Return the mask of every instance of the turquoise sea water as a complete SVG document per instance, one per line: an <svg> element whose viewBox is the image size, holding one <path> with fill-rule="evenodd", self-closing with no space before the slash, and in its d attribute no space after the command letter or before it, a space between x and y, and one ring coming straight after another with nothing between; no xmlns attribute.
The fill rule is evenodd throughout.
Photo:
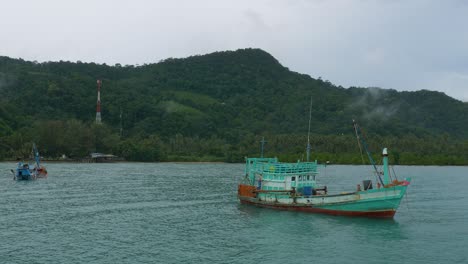
<svg viewBox="0 0 468 264"><path fill-rule="evenodd" d="M413 180L394 220L354 218L272 210L240 205L236 198L237 184L243 174L243 164L122 163L114 164L82 164L48 163L49 178L28 182L14 182L9 170L15 167L15 163L0 163L0 263L468 263L468 190L468 167L395 167L398 177L411 176ZM370 174L370 166L329 166L318 180L329 187L330 192L352 190Z"/></svg>

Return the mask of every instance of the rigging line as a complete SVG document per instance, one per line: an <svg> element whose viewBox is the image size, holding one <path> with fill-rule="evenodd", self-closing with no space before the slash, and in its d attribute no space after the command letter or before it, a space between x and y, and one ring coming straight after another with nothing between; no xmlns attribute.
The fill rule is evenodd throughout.
<svg viewBox="0 0 468 264"><path fill-rule="evenodd" d="M360 152L361 160L363 165L365 165L365 161L363 156L363 152L358 131L357 129L357 125L355 122L353 126L355 132L358 144L358 145ZM378 181L378 176L374 171L375 180Z"/></svg>
<svg viewBox="0 0 468 264"><path fill-rule="evenodd" d="M383 167L381 163L381 161L379 161L378 165L377 163L378 169L377 168L378 172L374 171L375 176L375 180L378 181L379 181L380 176L383 175Z"/></svg>
<svg viewBox="0 0 468 264"><path fill-rule="evenodd" d="M388 171L389 177L391 182L393 182L394 178L393 180L394 176L393 178L392 174L390 170Z"/></svg>
<svg viewBox="0 0 468 264"><path fill-rule="evenodd" d="M370 162L372 165L376 173L381 184L384 185L384 184L380 176L380 174L376 166L376 164L368 148L365 139L364 141L364 136L360 137L358 136L358 139L362 140L362 145L366 152ZM359 132L363 133L362 132L362 131L354 119L353 121L353 126L355 129L357 134L359 135Z"/></svg>
<svg viewBox="0 0 468 264"><path fill-rule="evenodd" d="M394 166L391 166L391 168L393 172L395 179L398 180L397 176L394 170Z"/></svg>
<svg viewBox="0 0 468 264"><path fill-rule="evenodd" d="M377 167L378 165L378 172L376 172L379 179L381 180L381 176L384 176L384 169L383 160L378 160L376 164ZM388 175L390 179L392 178L390 170L388 171ZM381 181L382 185L383 186L384 186L383 181Z"/></svg>
<svg viewBox="0 0 468 264"><path fill-rule="evenodd" d="M358 144L358 146L360 150L361 159L363 164L364 166L365 164L365 162L363 156L362 149L360 141L358 132L356 126L353 126L356 136Z"/></svg>

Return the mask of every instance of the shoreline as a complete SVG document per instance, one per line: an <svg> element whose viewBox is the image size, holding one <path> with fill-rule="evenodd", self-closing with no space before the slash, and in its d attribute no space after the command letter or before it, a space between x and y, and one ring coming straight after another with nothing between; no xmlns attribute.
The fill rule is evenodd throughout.
<svg viewBox="0 0 468 264"><path fill-rule="evenodd" d="M156 163L162 164L166 163L167 164L244 164L244 162L233 162L211 161L149 161L151 162L145 161L122 161L100 162L84 162L77 160L42 160L41 163L66 163L89 164L105 164L128 163L153 163L158 164ZM445 167L449 166L456 167L464 167L468 166L468 164L457 165L451 164L450 165L446 164L400 164L391 166L428 166ZM369 164L363 164L341 163L343 164L338 163L326 164L326 166L335 166L333 165L340 166L372 166ZM17 163L17 160L0 160L0 163Z"/></svg>

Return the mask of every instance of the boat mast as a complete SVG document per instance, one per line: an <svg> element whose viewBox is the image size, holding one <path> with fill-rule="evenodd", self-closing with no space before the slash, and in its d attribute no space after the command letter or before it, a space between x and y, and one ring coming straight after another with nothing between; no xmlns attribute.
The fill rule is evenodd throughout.
<svg viewBox="0 0 468 264"><path fill-rule="evenodd" d="M310 143L310 135L311 119L312 102L312 96L311 96L309 112L309 120L308 129L307 144L307 148L306 153L307 151L306 161L309 162L310 158L310 152L311 148Z"/></svg>
<svg viewBox="0 0 468 264"><path fill-rule="evenodd" d="M260 140L261 144L261 158L265 157L264 156L264 146L267 141L266 142L263 136L261 142Z"/></svg>
<svg viewBox="0 0 468 264"><path fill-rule="evenodd" d="M372 164L376 174L381 184L384 185L384 184L381 178L375 162L368 148L363 136L360 136L361 132L362 132L360 128L353 118L353 125L356 135L358 142L358 143L362 143L362 145L366 152L370 162Z"/></svg>
<svg viewBox="0 0 468 264"><path fill-rule="evenodd" d="M33 153L37 168L40 168L40 164L39 153L36 147L35 143L33 143Z"/></svg>

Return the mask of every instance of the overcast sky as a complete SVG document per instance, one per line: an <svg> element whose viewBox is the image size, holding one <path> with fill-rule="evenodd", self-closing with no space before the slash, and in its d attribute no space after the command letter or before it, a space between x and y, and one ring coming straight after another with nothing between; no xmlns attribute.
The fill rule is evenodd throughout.
<svg viewBox="0 0 468 264"><path fill-rule="evenodd" d="M65 60L114 64L135 64L152 63L170 57L174 58L249 47L260 48L270 53L284 65L292 70L318 77L344 87L354 86L392 88L398 90L416 90L425 89L441 91L459 100L468 101L468 1L458 0L449 1L439 0L394 0L329 1L321 0L235 0L230 1L214 0L169 1L119 0L55 0L16 1L0 0L0 55L28 60L47 61Z"/></svg>

